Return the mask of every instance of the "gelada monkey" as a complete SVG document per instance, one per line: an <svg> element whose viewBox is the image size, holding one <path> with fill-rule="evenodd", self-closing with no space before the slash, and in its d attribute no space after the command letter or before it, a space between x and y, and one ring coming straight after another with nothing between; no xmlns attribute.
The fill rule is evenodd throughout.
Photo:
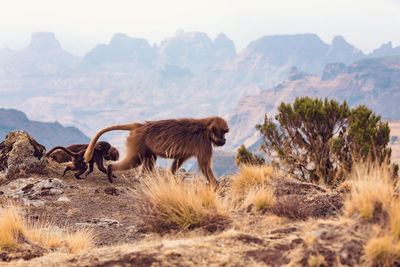
<svg viewBox="0 0 400 267"><path fill-rule="evenodd" d="M62 150L58 150L58 151L53 152L50 156L51 159L59 163L61 163L68 162L72 160L72 157ZM104 157L105 160L109 160L116 161L119 159L119 153L117 149L115 147L111 146L108 156ZM89 144L73 144L66 147L65 148L72 152L78 152L87 148Z"/></svg>
<svg viewBox="0 0 400 267"><path fill-rule="evenodd" d="M83 149L77 152L74 152L62 146L56 146L46 153L46 156L50 156L54 151L59 149L62 150L69 155L72 159L72 165L68 165L65 169L62 176L66 174L68 170L75 171L75 177L78 179L84 179L79 176L87 170L87 164L84 160L84 154L87 149ZM100 171L107 173L106 169L104 167L103 162L103 158L109 156L111 145L107 142L100 141L96 143L94 147L93 156L89 162L89 170L86 175L87 176L93 171L94 163L95 163Z"/></svg>
<svg viewBox="0 0 400 267"><path fill-rule="evenodd" d="M96 142L100 137L104 133L115 130L127 130L131 132L127 138L125 158L114 164L108 165L107 172L108 178L111 184L113 171L121 171L137 167L142 164L144 171L151 172L158 157L169 158L173 159L170 169L174 175L181 165L188 159L192 157L196 157L198 162L199 169L207 179L211 185L216 186L218 183L211 168L212 162L212 145L222 146L226 143L225 135L229 130L227 122L223 119L219 117L207 117L209 118L195 119L188 118L180 119L174 119L127 124L110 126L99 131L91 141L85 153L84 158L87 163L91 160Z"/></svg>

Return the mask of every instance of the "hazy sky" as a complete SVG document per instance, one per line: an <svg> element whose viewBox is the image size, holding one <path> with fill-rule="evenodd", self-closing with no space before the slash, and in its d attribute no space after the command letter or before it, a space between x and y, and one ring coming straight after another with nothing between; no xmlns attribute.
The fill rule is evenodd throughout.
<svg viewBox="0 0 400 267"><path fill-rule="evenodd" d="M177 30L206 32L213 39L218 33L222 32L235 42L238 53L250 42L266 35L304 33L316 33L329 44L335 35L342 35L350 43L368 53L382 44L392 40L394 46L400 46L400 0L240 0L158 0L7 0L0 0L0 48L21 49L29 43L31 33L37 31L50 31L55 33L63 48L76 55L82 55L99 43L108 43L114 33L124 33L131 37L140 37L148 39L151 44L158 43L166 37L174 35Z"/></svg>

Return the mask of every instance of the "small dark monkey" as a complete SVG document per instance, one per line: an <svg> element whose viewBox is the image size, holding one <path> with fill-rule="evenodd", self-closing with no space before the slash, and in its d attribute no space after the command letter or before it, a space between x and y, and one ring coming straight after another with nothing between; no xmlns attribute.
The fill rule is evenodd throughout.
<svg viewBox="0 0 400 267"><path fill-rule="evenodd" d="M130 134L127 139L126 150L126 155L124 159L114 164L110 164L107 169L108 178L111 183L113 171L121 171L136 167L142 164L144 170L150 172L153 168L158 156L165 158L170 158L174 159L170 167L173 175L185 161L193 156L197 158L200 170L212 185L217 185L218 183L211 168L212 160L212 145L222 146L226 143L225 134L230 130L225 120L219 117L210 117L201 119L175 119L156 121L151 121L144 123L135 123L111 126L103 129L92 139L87 149L84 157L86 162L90 161L92 157L96 142L102 134L114 130L129 130Z"/></svg>
<svg viewBox="0 0 400 267"><path fill-rule="evenodd" d="M68 162L72 160L72 157L62 150L58 150L58 151L53 152L50 156L51 159L59 163L61 163ZM119 158L119 153L117 149L115 147L111 146L109 153L109 156L103 158L107 160L117 161ZM66 147L69 150L73 152L79 152L79 151L87 148L89 144L73 144Z"/></svg>
<svg viewBox="0 0 400 267"><path fill-rule="evenodd" d="M73 152L65 147L60 146L56 146L49 151L45 156L50 156L54 151L59 149L62 150L70 156L72 157L72 165L68 165L63 172L63 177L67 171L71 170L76 172L74 176L78 179L84 179L79 176L84 173L88 168L86 163L84 160L84 154L87 149L83 149L77 152ZM104 142L100 141L102 142L97 142L94 148L93 158L89 162L89 170L86 175L87 176L93 171L94 163L96 163L98 169L104 173L108 173L104 167L103 162L103 157L110 157L110 150L111 146L108 142Z"/></svg>

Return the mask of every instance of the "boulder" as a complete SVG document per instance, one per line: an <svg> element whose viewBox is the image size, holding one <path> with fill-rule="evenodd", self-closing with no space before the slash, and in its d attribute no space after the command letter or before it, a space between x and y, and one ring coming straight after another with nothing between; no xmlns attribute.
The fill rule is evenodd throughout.
<svg viewBox="0 0 400 267"><path fill-rule="evenodd" d="M25 206L44 206L45 204L44 196L54 196L61 195L67 187L66 183L60 179L54 178L43 179L30 177L31 178L23 178L17 179L12 181L7 184L0 187L0 194L6 197L14 199L21 199Z"/></svg>
<svg viewBox="0 0 400 267"><path fill-rule="evenodd" d="M34 140L27 132L18 130L8 133L4 141L0 143L0 171L4 171L7 178L22 177L26 177L34 173L44 173L46 168L47 161L45 159L45 147Z"/></svg>

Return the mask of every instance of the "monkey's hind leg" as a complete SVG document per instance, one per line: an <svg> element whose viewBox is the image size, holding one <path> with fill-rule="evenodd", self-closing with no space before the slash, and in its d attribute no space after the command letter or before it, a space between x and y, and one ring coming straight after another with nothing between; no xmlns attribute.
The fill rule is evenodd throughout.
<svg viewBox="0 0 400 267"><path fill-rule="evenodd" d="M86 172L85 177L88 177L89 174L93 172L94 162L93 161L89 161L89 169L87 173Z"/></svg>
<svg viewBox="0 0 400 267"><path fill-rule="evenodd" d="M71 171L75 170L70 166L68 165L64 170L63 175L62 173L62 177L64 177L67 171L71 170Z"/></svg>
<svg viewBox="0 0 400 267"><path fill-rule="evenodd" d="M87 169L88 168L86 164L84 166L80 166L82 167L75 173L75 178L79 180L82 180L85 179L79 176L84 173Z"/></svg>

